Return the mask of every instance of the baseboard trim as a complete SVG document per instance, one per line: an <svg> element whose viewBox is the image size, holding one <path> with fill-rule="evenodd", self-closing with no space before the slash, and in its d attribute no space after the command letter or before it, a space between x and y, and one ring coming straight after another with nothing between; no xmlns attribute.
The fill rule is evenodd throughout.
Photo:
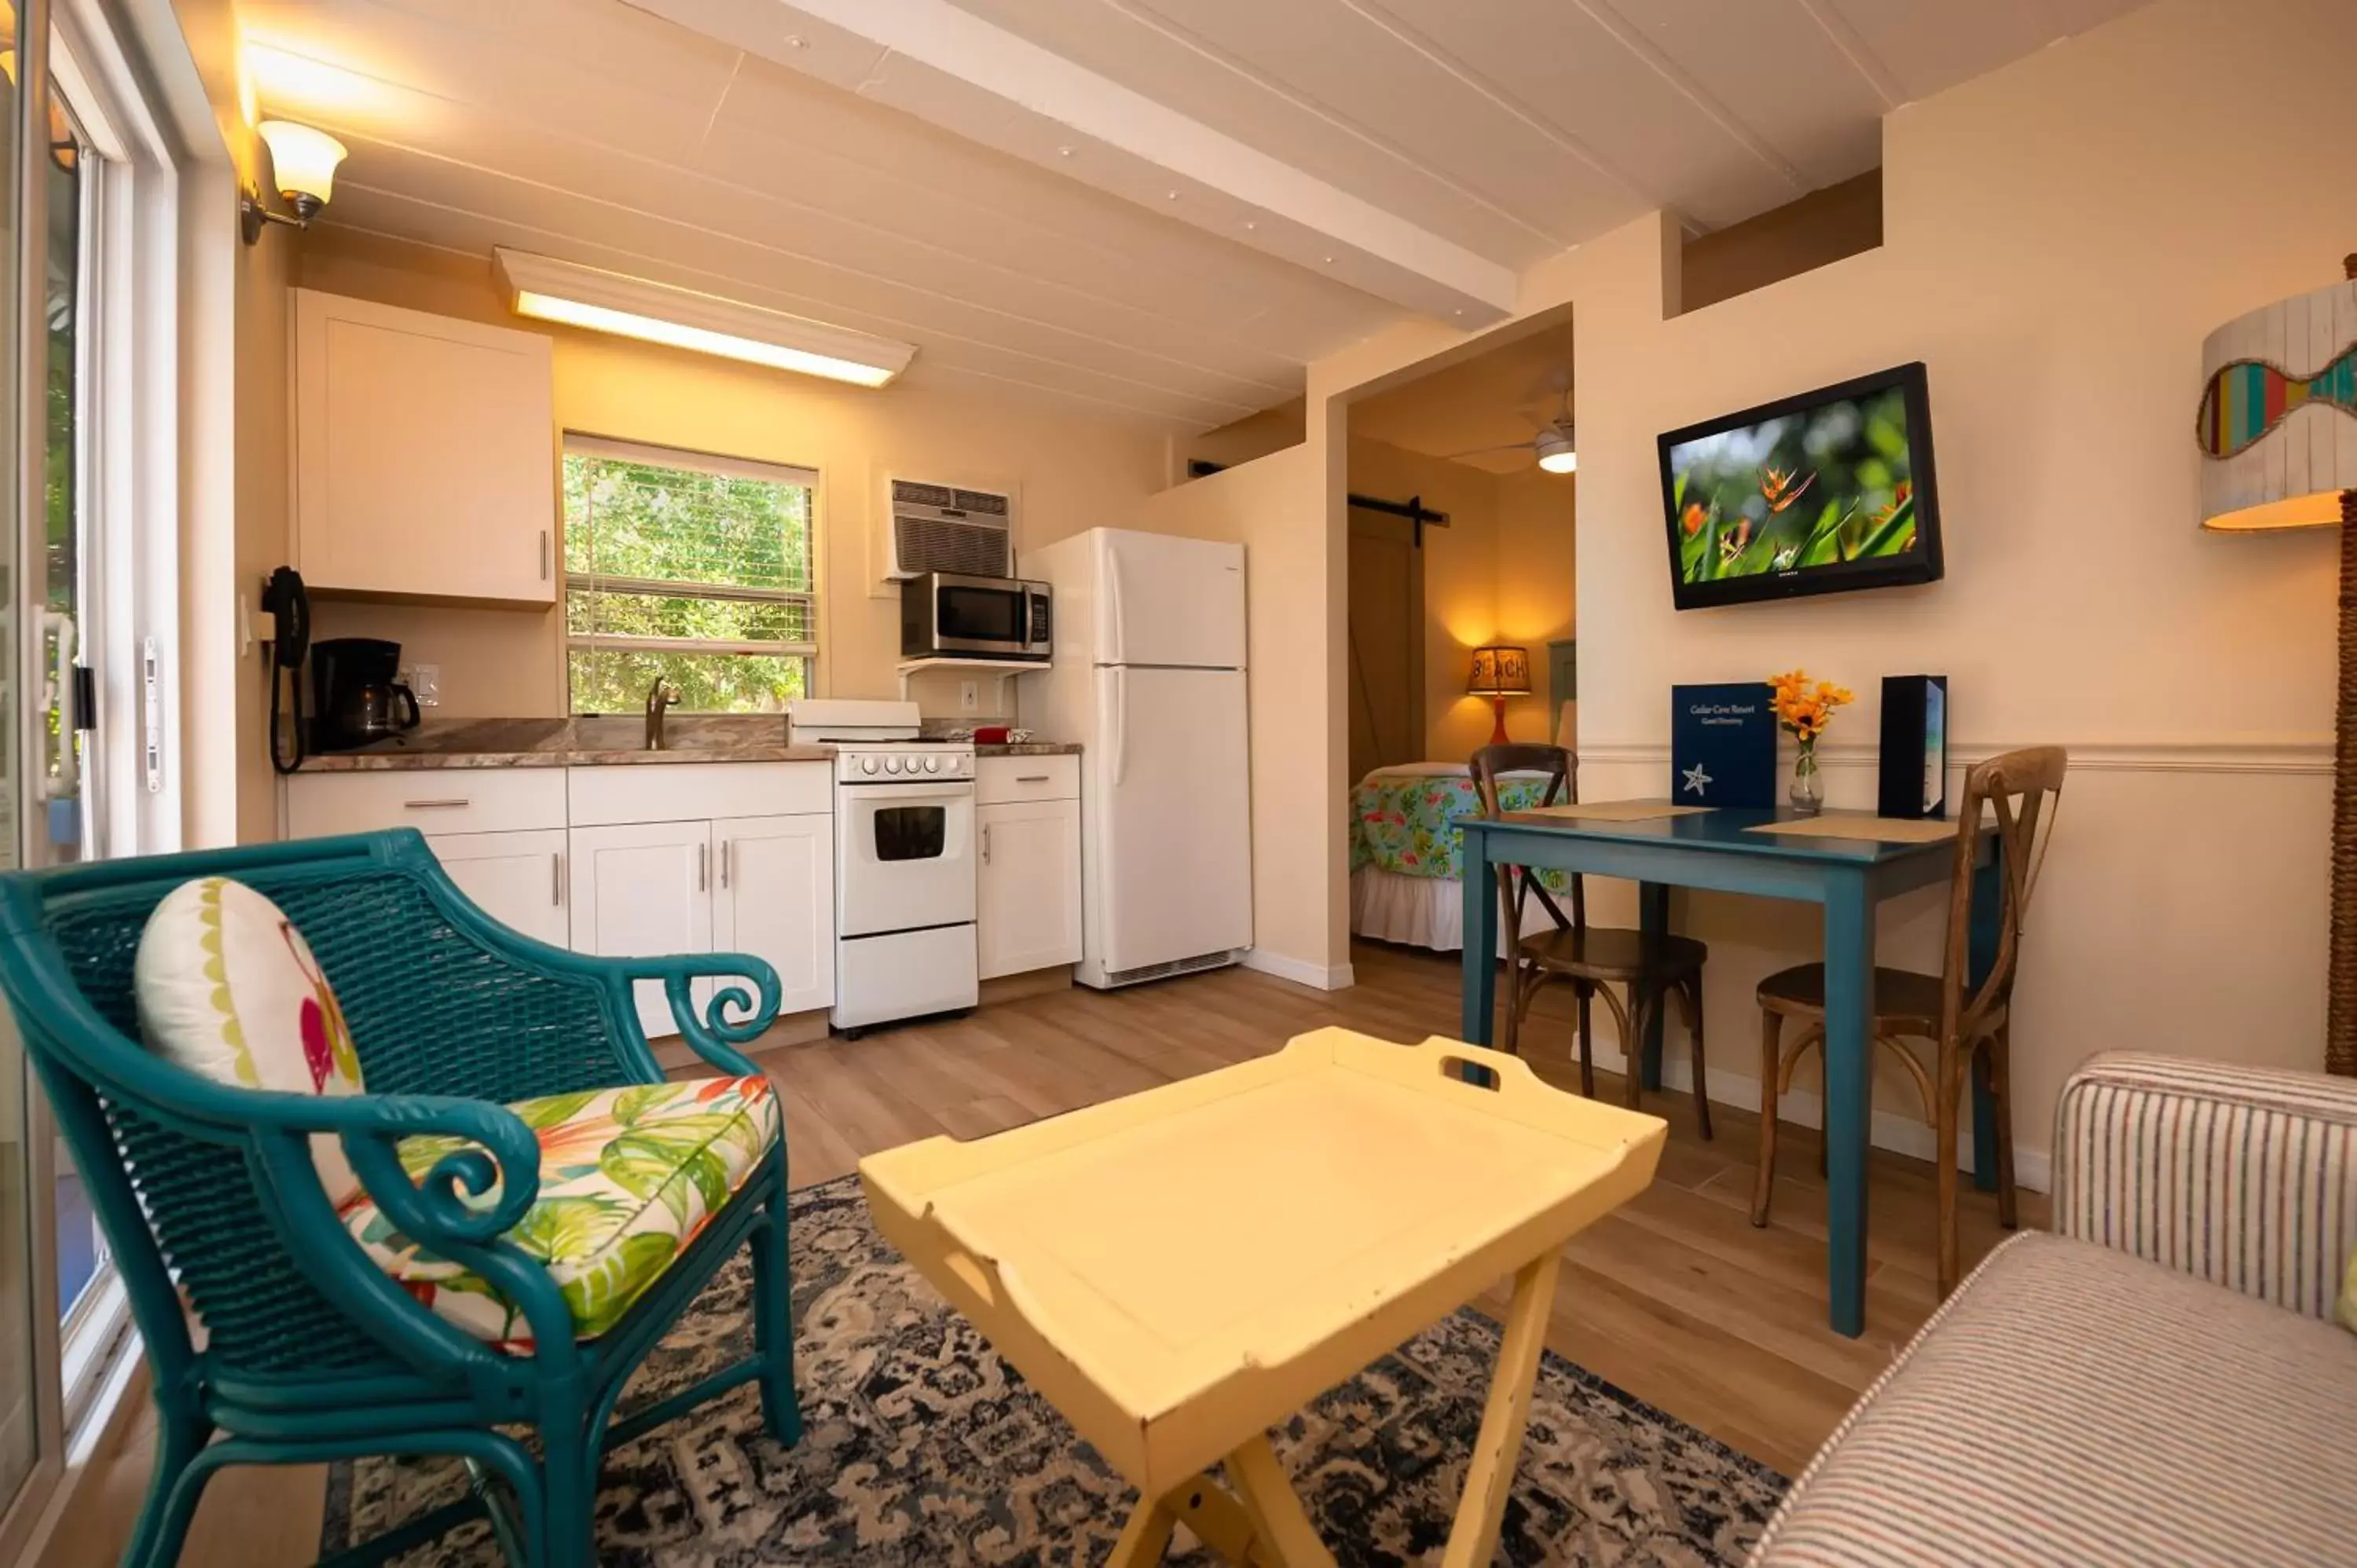
<svg viewBox="0 0 2357 1568"><path fill-rule="evenodd" d="M1318 964L1259 948L1244 950L1239 961L1243 967L1323 991L1336 991L1351 987L1355 983L1352 966L1348 962L1331 966Z"/></svg>
<svg viewBox="0 0 2357 1568"><path fill-rule="evenodd" d="M1930 1125L1899 1113L1878 1109L1871 1114L1869 1140L1873 1146L1929 1162L1936 1156L1936 1136ZM1707 1073L1711 1102L1755 1112L1760 1102L1760 1080L1724 1069L1714 1068ZM1779 1097L1779 1121L1819 1131L1824 1125L1821 1096L1795 1089ZM2016 1139L2015 1171L2018 1186L2039 1192L2050 1191L2050 1152L2026 1146ZM1674 1039L1663 1069L1663 1086L1681 1092L1692 1092L1693 1079L1691 1062L1677 1052ZM1599 1032L1595 1044L1595 1064L1601 1069L1622 1072L1627 1059L1618 1044ZM1958 1150L1958 1168L1971 1170L1972 1146L1968 1119Z"/></svg>

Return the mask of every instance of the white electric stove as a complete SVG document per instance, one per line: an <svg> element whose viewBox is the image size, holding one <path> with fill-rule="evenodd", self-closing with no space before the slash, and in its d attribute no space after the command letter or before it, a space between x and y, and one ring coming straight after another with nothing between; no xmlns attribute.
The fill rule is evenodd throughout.
<svg viewBox="0 0 2357 1568"><path fill-rule="evenodd" d="M876 1024L972 1007L978 1002L975 910L974 753L972 743L923 737L915 703L805 699L789 704L791 741L834 746L836 938L835 1027L854 1036Z"/></svg>

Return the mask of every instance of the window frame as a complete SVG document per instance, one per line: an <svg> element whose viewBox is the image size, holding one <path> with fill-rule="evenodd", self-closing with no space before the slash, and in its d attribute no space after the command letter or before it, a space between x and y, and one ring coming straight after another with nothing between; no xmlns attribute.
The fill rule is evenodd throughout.
<svg viewBox="0 0 2357 1568"><path fill-rule="evenodd" d="M567 714L589 717L576 707L572 659L576 651L611 650L713 657L800 658L803 662L804 694L821 695L827 627L823 473L815 467L703 451L567 428L560 442L559 610L561 615L559 671ZM732 584L608 576L565 568L565 534L573 524L561 480L563 460L578 454L690 472L799 487L806 492L808 587L805 591L749 588ZM574 633L570 626L571 595L576 591L806 606L810 637L794 642ZM730 717L734 710L680 710Z"/></svg>

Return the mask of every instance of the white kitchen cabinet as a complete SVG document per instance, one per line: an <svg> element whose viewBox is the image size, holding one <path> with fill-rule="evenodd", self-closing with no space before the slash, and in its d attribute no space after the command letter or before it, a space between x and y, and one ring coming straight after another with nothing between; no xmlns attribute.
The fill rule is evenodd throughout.
<svg viewBox="0 0 2357 1568"><path fill-rule="evenodd" d="M298 288L292 293L295 564L313 593L393 599L546 606L557 596L555 446L550 340L538 334L450 318Z"/></svg>
<svg viewBox="0 0 2357 1568"><path fill-rule="evenodd" d="M709 821L579 827L569 831L571 879L570 945L576 950L608 956L644 957L711 952L713 947L712 842ZM643 1028L650 1038L679 1033L661 982L640 982L635 997Z"/></svg>
<svg viewBox="0 0 2357 1568"><path fill-rule="evenodd" d="M568 946L570 932L565 897L567 841L563 829L428 836L426 843L457 887L491 917L525 936L559 947Z"/></svg>
<svg viewBox="0 0 2357 1568"><path fill-rule="evenodd" d="M986 979L1081 961L1082 944L1080 802L1075 799L998 802L975 809L983 852L978 868L976 939L980 978Z"/></svg>
<svg viewBox="0 0 2357 1568"><path fill-rule="evenodd" d="M716 883L713 901L714 950L748 953L770 961L779 972L782 995L780 1013L791 1014L832 1005L834 995L834 911L832 816L824 814L729 818L710 823Z"/></svg>

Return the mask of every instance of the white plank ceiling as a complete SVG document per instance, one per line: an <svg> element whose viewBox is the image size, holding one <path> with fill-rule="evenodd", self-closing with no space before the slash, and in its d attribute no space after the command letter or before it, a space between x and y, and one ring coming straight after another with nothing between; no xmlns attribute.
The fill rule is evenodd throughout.
<svg viewBox="0 0 2357 1568"><path fill-rule="evenodd" d="M1304 365L1417 308L1494 318L1521 268L1658 206L1717 228L1875 166L1886 112L2133 8L2140 0L957 0L958 58L913 60L881 39L944 14L939 0L242 0L250 61L264 112L329 129L352 149L324 220L477 255L508 244L918 343L918 380L1053 399L1181 427L1214 426L1299 392ZM1125 103L1150 139L1111 125Z"/></svg>

